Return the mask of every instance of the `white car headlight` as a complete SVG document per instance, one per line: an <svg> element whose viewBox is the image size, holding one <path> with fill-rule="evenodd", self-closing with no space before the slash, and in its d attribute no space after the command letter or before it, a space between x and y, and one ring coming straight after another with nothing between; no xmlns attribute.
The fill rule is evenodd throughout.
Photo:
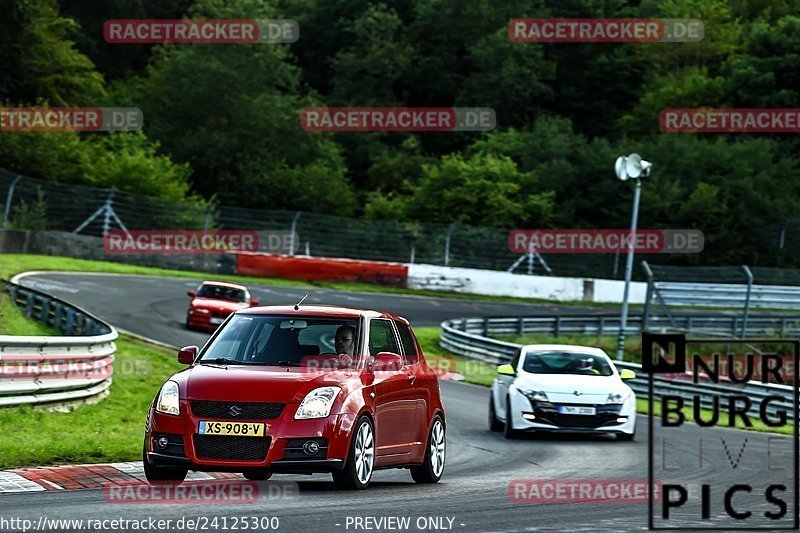
<svg viewBox="0 0 800 533"><path fill-rule="evenodd" d="M549 401L547 394L543 391L538 391L530 389L521 390L522 394L535 401L542 401L546 402Z"/></svg>
<svg viewBox="0 0 800 533"><path fill-rule="evenodd" d="M179 392L178 384L173 381L167 381L162 388L156 403L156 411L167 414L180 415Z"/></svg>
<svg viewBox="0 0 800 533"><path fill-rule="evenodd" d="M329 416L335 399L341 389L338 387L320 387L309 392L300 404L294 417L296 419L305 419L324 418Z"/></svg>
<svg viewBox="0 0 800 533"><path fill-rule="evenodd" d="M622 404L630 396L630 392L621 392L623 393L615 392L617 393L612 393L607 397L606 404Z"/></svg>
<svg viewBox="0 0 800 533"><path fill-rule="evenodd" d="M209 314L210 312L208 309L196 307L193 307L193 311L197 313L205 314Z"/></svg>

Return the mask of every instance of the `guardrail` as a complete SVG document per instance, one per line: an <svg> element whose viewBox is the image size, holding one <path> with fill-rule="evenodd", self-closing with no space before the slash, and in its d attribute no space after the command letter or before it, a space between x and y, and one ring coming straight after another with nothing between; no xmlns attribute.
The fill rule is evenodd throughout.
<svg viewBox="0 0 800 533"><path fill-rule="evenodd" d="M14 284L7 284L7 289L13 301L24 310L26 314L62 331L67 336L24 336L0 335L0 406L28 404L55 404L62 405L100 399L106 395L111 384L116 346L114 341L119 334L113 327L83 310L47 294Z"/></svg>
<svg viewBox="0 0 800 533"><path fill-rule="evenodd" d="M659 281L655 283L655 287L666 304L670 306L738 307L742 307L749 300L749 308L772 309L785 309L800 310L800 287L789 286L747 285Z"/></svg>
<svg viewBox="0 0 800 533"><path fill-rule="evenodd" d="M452 329L457 329L463 332L483 335L522 335L528 333L540 333L557 336L563 334L616 335L620 327L620 315L555 315L557 316L463 318L448 320L442 324L443 333L446 324ZM742 333L742 326L746 325L746 336L760 336L778 334L782 336L800 336L800 314L788 316L750 316L745 324L741 316L725 315L689 315L649 316L646 323L647 329L655 331L662 329L714 335L727 335L736 336ZM633 315L628 317L626 325L626 335L638 335L644 328L643 315Z"/></svg>
<svg viewBox="0 0 800 533"><path fill-rule="evenodd" d="M523 332L533 332L538 325L545 324L548 328L557 317L544 319L522 317L518 318L454 319L441 323L440 346L457 355L491 364L502 364L508 362L520 349L523 345L486 337L487 334L511 334L520 332L512 328L521 326ZM745 384L736 384L694 383L690 380L655 376L654 381L654 392L656 396L672 395L681 397L688 405L692 405L694 395L700 395L701 405L706 408L712 407L712 394L739 394L747 396L752 402L749 414L758 419L760 402L765 398L772 395L780 396L783 400L770 402L766 410L769 415L774 415L783 409L791 418L793 411L793 387L784 385L768 384L752 381ZM637 394L646 397L648 393L648 379L642 375L641 364L614 361L615 367L631 369L638 374L636 378L626 381ZM586 317L570 317L577 325L579 319L586 319L588 323L597 324Z"/></svg>

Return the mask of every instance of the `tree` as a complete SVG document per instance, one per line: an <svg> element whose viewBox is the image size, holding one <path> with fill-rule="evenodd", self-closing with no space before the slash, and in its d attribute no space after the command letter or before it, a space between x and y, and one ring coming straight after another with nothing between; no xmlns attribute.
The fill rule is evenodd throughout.
<svg viewBox="0 0 800 533"><path fill-rule="evenodd" d="M459 154L445 156L436 164L425 166L420 184L408 200L407 214L410 219L432 222L449 222L505 228L521 226L545 226L550 222L554 205L552 194L545 192L536 192L536 177L531 173L521 172L510 158L492 155L478 154L466 159Z"/></svg>
<svg viewBox="0 0 800 533"><path fill-rule="evenodd" d="M4 0L0 5L0 11L4 14L0 19L0 71L4 72L0 80L0 99L6 99L19 104L30 104L43 100L54 106L97 106L104 95L103 79L86 56L76 50L68 36L78 28L73 20L60 16L56 0L30 0L23 2Z"/></svg>
<svg viewBox="0 0 800 533"><path fill-rule="evenodd" d="M313 192L322 204L325 198L341 193L352 195L337 147L323 134L304 131L300 124L300 109L319 104L314 100L301 94L299 70L291 62L287 46L270 44L238 44L225 46L189 45L164 45L157 48L146 76L126 83L115 92L122 98L143 108L149 136L159 141L163 150L178 162L191 164L194 171L194 189L207 197L216 194L221 202L249 207L279 208L297 204L297 197L307 197ZM264 3L254 0L239 0L224 4L211 0L199 0L189 14L198 18L223 19L236 18L267 19L276 17L275 11ZM313 168L317 174L322 167L329 169L329 180L297 180L303 169ZM349 213L349 201L325 207L341 214ZM292 178L295 186L289 189L279 180ZM290 189L293 197L285 197Z"/></svg>

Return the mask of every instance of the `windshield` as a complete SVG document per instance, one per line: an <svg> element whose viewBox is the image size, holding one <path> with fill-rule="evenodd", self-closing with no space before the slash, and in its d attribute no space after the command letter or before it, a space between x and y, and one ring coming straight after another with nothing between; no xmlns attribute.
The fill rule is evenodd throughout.
<svg viewBox="0 0 800 533"><path fill-rule="evenodd" d="M526 355L523 365L523 371L540 374L564 374L609 376L614 373L606 358L599 355L587 353L554 351L532 352Z"/></svg>
<svg viewBox="0 0 800 533"><path fill-rule="evenodd" d="M335 319L312 317L295 317L234 315L224 326L200 359L200 363L270 365L312 368L324 371L355 365L359 362L353 347L358 343L339 344L342 350L336 350L336 339L347 338L352 340L358 338L358 319Z"/></svg>
<svg viewBox="0 0 800 533"><path fill-rule="evenodd" d="M223 286L213 285L209 285L207 284L200 287L196 294L196 297L225 300L242 303L246 302L245 292L241 289Z"/></svg>

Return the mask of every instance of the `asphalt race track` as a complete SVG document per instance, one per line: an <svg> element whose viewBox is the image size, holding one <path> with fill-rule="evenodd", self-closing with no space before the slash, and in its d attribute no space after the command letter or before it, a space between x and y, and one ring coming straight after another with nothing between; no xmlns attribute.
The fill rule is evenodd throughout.
<svg viewBox="0 0 800 533"><path fill-rule="evenodd" d="M450 517L455 531L630 531L647 529L647 505L643 503L514 503L508 495L511 480L647 479L647 419L639 416L636 441L621 443L610 437L556 436L528 436L518 440L506 440L501 434L488 432L486 420L488 389L463 383L441 382L447 417L448 454L444 477L437 486L415 485L406 470L377 471L370 489L360 492L333 491L329 476L276 476L264 485L278 487L283 481L299 482L299 494L262 501L254 505L127 505L106 503L101 489L10 494L0 497L0 516L36 519L43 515L50 518L153 518L279 516L279 531L359 531L347 517L411 517L409 531L416 531L417 518ZM21 283L61 297L124 329L171 345L202 344L205 335L185 331L183 324L188 298L184 293L195 288L198 280L94 275L79 276L48 273L24 278ZM768 435L687 425L672 429L659 454L666 454L672 447L704 441L702 453L695 446L683 449L669 460L659 460L660 465L679 464L680 474L670 474L693 485L690 496L701 482L723 487L742 481L743 471L754 481L763 472L768 443ZM314 289L308 301L376 308L404 315L415 325L436 325L443 319L464 316L534 314L532 305L345 292ZM253 296L268 304L294 303L306 293L302 288L252 287ZM757 499L738 495L736 500L757 514L775 507L764 502L760 492ZM715 494L711 518L704 526L730 524ZM732 468L726 458L727 448L741 452L739 468ZM685 517L668 525L690 527L697 522ZM786 459L772 442L772 463ZM558 306L542 306L536 310L554 310Z"/></svg>

